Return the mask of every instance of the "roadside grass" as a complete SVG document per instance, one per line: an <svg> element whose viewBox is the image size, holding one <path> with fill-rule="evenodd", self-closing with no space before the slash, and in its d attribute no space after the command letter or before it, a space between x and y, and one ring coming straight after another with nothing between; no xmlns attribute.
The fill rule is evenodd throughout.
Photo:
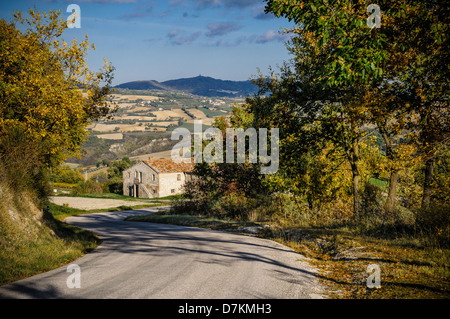
<svg viewBox="0 0 450 319"><path fill-rule="evenodd" d="M41 221L34 223L29 232L22 230L15 226L6 224L2 225L2 237L0 241L0 285L5 284L47 271L51 270L69 263L97 247L101 241L94 233L69 225L56 218L53 214L60 217L68 213L65 207L53 205L49 214L45 212Z"/></svg>
<svg viewBox="0 0 450 319"><path fill-rule="evenodd" d="M169 206L170 204L171 203L163 202L151 202L153 203L138 205L130 205L132 206L123 205L116 207L100 209L94 209L86 211L89 213L115 212L116 212L128 210L132 210L136 209L152 207Z"/></svg>
<svg viewBox="0 0 450 319"><path fill-rule="evenodd" d="M128 221L147 222L187 226L205 228L217 230L221 230L236 231L243 227L256 226L257 224L250 222L237 221L229 219L221 219L214 217L203 216L199 215L177 214L172 214L166 211L167 212L157 212L145 215L129 216L124 220Z"/></svg>
<svg viewBox="0 0 450 319"><path fill-rule="evenodd" d="M41 222L37 223L36 228L32 233L20 230L7 223L0 223L0 285L2 285L25 278L63 266L91 251L102 242L94 233L68 224L62 221L67 217L71 216L102 212L120 211L137 209L147 207L167 205L167 202L160 203L154 202L145 205L123 206L106 209L84 210L54 204L48 202L49 212L45 212ZM23 210L29 209L26 205Z"/></svg>
<svg viewBox="0 0 450 319"><path fill-rule="evenodd" d="M448 267L450 259L450 250L445 248L425 247L414 237L383 238L358 234L345 227L330 229L303 227L274 232L270 235L277 241L287 245L303 255L312 259L312 263L320 269L320 278L323 283L328 286L331 298L360 299L433 299L450 298L450 272ZM367 281L372 272L367 272L367 267L372 264L380 266L381 288L368 288Z"/></svg>
<svg viewBox="0 0 450 319"><path fill-rule="evenodd" d="M47 204L53 217L58 220L61 221L67 217L86 214L91 213L88 211L79 209L66 206L64 206L58 205L50 202Z"/></svg>
<svg viewBox="0 0 450 319"><path fill-rule="evenodd" d="M450 250L446 248L427 247L415 237L405 235L394 238L386 238L386 236L362 235L347 227L326 228L322 227L284 227L271 225L260 227L257 236L279 242L310 258L310 262L319 269L319 279L327 288L329 298L350 299L446 299L450 297ZM246 222L202 216L188 215L173 215L169 212L159 212L148 215L132 216L126 220L180 225L218 230L235 231L243 233L243 227L264 225L260 222ZM372 264L376 264L380 267L381 275L381 288L368 288L367 279L371 273L367 273L367 267Z"/></svg>
<svg viewBox="0 0 450 319"><path fill-rule="evenodd" d="M380 187L383 190L387 189L388 185L389 187L389 182L385 180L378 178L372 177L369 179L369 183L376 186Z"/></svg>
<svg viewBox="0 0 450 319"><path fill-rule="evenodd" d="M56 196L73 197L83 197L92 198L111 199L115 199L131 201L148 201L169 200L173 200L182 198L182 195L172 195L164 197L158 198L140 198L123 195L114 193L96 193L92 194L61 194Z"/></svg>
<svg viewBox="0 0 450 319"><path fill-rule="evenodd" d="M48 207L49 207L52 214L56 219L61 221L66 218L72 216L87 214L95 213L112 212L116 212L144 208L162 206L167 206L171 203L163 202L152 202L148 204L136 205L127 206L129 205L123 205L116 207L98 209L86 210L79 209L66 206L57 205L53 203L48 203Z"/></svg>

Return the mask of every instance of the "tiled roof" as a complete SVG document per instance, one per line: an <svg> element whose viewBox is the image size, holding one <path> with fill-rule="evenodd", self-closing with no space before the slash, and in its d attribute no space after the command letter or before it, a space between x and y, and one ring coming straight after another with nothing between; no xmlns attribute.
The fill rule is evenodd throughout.
<svg viewBox="0 0 450 319"><path fill-rule="evenodd" d="M144 164L145 163L155 170L159 173L164 173L187 172L191 172L193 169L195 164L192 160L190 163L179 162L181 163L175 163L173 160L169 159L150 159L148 160L143 160Z"/></svg>

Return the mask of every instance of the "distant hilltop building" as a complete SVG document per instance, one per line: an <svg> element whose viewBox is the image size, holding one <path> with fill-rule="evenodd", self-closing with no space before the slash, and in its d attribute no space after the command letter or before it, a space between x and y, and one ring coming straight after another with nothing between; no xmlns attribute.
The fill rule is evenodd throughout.
<svg viewBox="0 0 450 319"><path fill-rule="evenodd" d="M183 193L183 187L184 183L192 178L191 173L194 167L194 163L176 163L170 159L151 159L142 161L123 171L123 194L128 196L144 198L158 198Z"/></svg>

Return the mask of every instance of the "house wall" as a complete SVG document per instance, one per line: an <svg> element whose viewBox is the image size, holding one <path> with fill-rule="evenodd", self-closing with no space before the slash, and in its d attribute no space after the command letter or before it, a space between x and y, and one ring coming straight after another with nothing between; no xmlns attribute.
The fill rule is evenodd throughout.
<svg viewBox="0 0 450 319"><path fill-rule="evenodd" d="M154 170L144 163L140 162L131 167L123 172L123 194L129 196L130 194L129 187L138 183L138 197L144 198L161 197L180 194L183 193L183 186L186 180L186 174L182 172L170 173L163 173L159 174ZM139 172L142 172L142 181L139 183ZM136 178L136 172L138 173Z"/></svg>
<svg viewBox="0 0 450 319"><path fill-rule="evenodd" d="M129 196L129 187L133 185L138 184L138 194L135 194L135 197L148 198L154 197L158 197L159 185L158 186L159 180L158 173L145 164L141 162L134 165L128 169L123 172L123 194ZM140 180L140 173L142 173L142 180ZM155 176L153 181L153 175ZM156 192L155 194L154 189Z"/></svg>
<svg viewBox="0 0 450 319"><path fill-rule="evenodd" d="M140 188L139 197L151 198L155 197L159 197L159 174L154 170L148 166L149 165L144 164L145 168L144 170L143 179L142 183L147 191L146 193L141 192ZM143 189L142 189L143 192L145 190Z"/></svg>
<svg viewBox="0 0 450 319"><path fill-rule="evenodd" d="M159 177L160 177L160 188L159 197L163 197L167 196L180 194L183 193L183 188L182 188L185 182L185 174L182 172L178 172L176 173L161 173ZM180 176L180 180L178 180L178 175Z"/></svg>

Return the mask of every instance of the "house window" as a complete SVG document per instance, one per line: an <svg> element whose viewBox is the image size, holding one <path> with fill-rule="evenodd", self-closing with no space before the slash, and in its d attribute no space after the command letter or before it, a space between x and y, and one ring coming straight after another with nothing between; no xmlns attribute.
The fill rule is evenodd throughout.
<svg viewBox="0 0 450 319"><path fill-rule="evenodd" d="M135 178L139 177L138 176L138 171L135 171Z"/></svg>
<svg viewBox="0 0 450 319"><path fill-rule="evenodd" d="M177 181L181 181L181 174L177 174Z"/></svg>
<svg viewBox="0 0 450 319"><path fill-rule="evenodd" d="M142 184L143 180L143 172L139 172L139 182L141 182Z"/></svg>
<svg viewBox="0 0 450 319"><path fill-rule="evenodd" d="M171 193L175 193L175 189L171 189Z"/></svg>
<svg viewBox="0 0 450 319"><path fill-rule="evenodd" d="M155 181L156 177L155 174L152 174L152 181Z"/></svg>

